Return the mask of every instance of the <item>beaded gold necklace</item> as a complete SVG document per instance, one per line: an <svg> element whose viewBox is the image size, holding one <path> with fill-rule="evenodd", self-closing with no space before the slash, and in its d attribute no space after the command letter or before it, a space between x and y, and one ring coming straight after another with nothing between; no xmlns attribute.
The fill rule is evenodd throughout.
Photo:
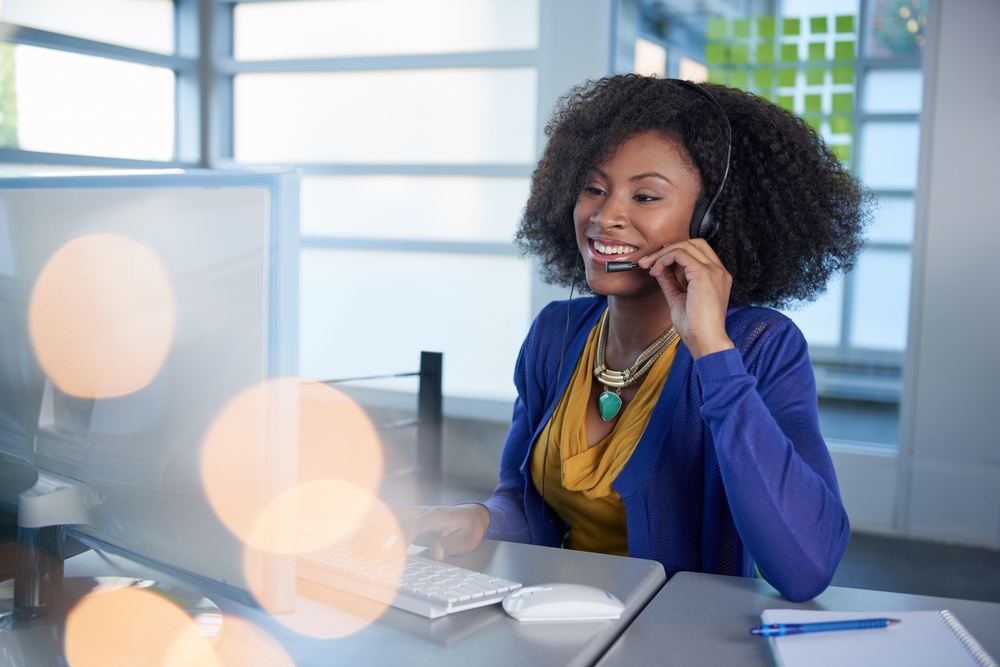
<svg viewBox="0 0 1000 667"><path fill-rule="evenodd" d="M608 369L605 365L605 355L609 323L608 310L602 316L597 343L593 373L595 377L605 388L598 398L598 408L603 420L607 422L615 418L621 409L622 401L620 394L621 389L630 385L649 370L660 356L679 336L676 329L672 326L643 351L635 363L629 368L621 372Z"/></svg>

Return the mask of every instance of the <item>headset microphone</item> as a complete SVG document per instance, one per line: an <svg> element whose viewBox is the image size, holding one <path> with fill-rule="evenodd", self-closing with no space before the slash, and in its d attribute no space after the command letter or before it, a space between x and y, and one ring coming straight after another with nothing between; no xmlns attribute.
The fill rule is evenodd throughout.
<svg viewBox="0 0 1000 667"><path fill-rule="evenodd" d="M638 263L634 263L627 261L609 261L605 264L607 273L611 273L627 271L636 268L641 268Z"/></svg>

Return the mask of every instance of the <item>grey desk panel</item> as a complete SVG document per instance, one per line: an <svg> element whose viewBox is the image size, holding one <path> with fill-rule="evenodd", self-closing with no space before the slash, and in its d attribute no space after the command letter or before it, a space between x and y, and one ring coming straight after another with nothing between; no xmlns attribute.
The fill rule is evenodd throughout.
<svg viewBox="0 0 1000 667"><path fill-rule="evenodd" d="M675 575L598 663L598 667L653 665L660 667L675 665L769 667L774 665L766 639L749 635L749 628L760 625L763 610L773 608L866 612L883 611L950 610L994 657L1000 656L1000 604L835 587L831 587L813 601L795 604L782 598L775 589L761 580L683 572Z"/></svg>
<svg viewBox="0 0 1000 667"><path fill-rule="evenodd" d="M352 636L331 640L318 640L290 631L263 612L217 596L210 596L225 613L245 617L268 631L284 646L299 667L318 665L343 665L455 667L568 666L592 666L661 588L666 578L658 562L486 540L467 556L449 558L449 562L531 585L554 582L585 583L606 589L624 601L627 609L620 620L582 623L521 624L508 617L498 605L467 611L432 620L391 608L374 624ZM66 576L112 575L157 578L148 569L125 560L89 552L66 561Z"/></svg>

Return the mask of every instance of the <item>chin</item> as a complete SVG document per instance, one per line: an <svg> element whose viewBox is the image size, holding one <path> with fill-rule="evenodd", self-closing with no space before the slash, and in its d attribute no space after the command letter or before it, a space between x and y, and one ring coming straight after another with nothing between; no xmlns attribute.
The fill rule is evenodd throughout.
<svg viewBox="0 0 1000 667"><path fill-rule="evenodd" d="M608 280L599 278L595 280L588 279L587 283L590 290L596 295L609 297L616 296L626 297L638 295L639 292L648 291L644 287L636 284L632 281L620 280L623 274L618 274L615 279Z"/></svg>
<svg viewBox="0 0 1000 667"><path fill-rule="evenodd" d="M648 277L648 273L644 276L638 274L639 269L634 271L607 275L587 275L587 284L590 290L598 296L615 297L630 299L642 299L647 298L654 294L662 294L657 281Z"/></svg>

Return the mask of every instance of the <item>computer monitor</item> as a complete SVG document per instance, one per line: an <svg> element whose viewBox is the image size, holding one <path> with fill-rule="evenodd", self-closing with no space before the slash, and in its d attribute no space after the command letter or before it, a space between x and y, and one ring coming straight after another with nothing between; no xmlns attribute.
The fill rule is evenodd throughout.
<svg viewBox="0 0 1000 667"><path fill-rule="evenodd" d="M0 179L0 489L0 500L9 506L43 473L86 485L89 521L70 527L74 537L244 602L253 601L244 571L244 543L224 526L212 510L199 475L199 450L215 417L236 395L271 378L294 376L297 370L298 182L295 173L224 173L191 171L105 175L43 176ZM86 318L88 305L79 301L72 286L60 288L60 261L78 270L104 271L106 251L110 263L123 256L133 264L127 280L148 281L152 298L168 305L114 325L134 327L131 338L158 348L142 352L124 368L107 369L120 386L74 386L73 376L91 372L107 350L61 359L59 346L65 332L47 322L38 301L46 297ZM291 441L266 435L246 445L246 456L287 463L270 469L268 485L293 485L295 451L280 451ZM281 554L265 554L269 591L279 598L294 590L294 570L280 567ZM98 328L90 332L100 342L119 333Z"/></svg>

